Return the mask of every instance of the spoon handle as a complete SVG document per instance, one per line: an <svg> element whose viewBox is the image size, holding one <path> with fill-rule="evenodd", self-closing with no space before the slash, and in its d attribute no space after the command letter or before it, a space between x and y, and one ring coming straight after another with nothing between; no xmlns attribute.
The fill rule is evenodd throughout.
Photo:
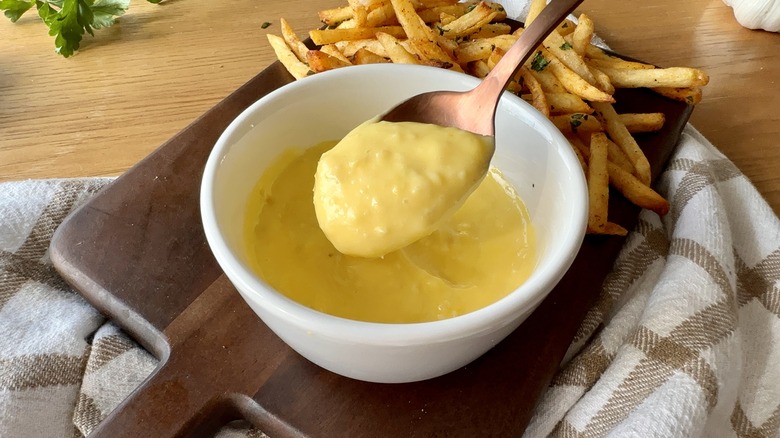
<svg viewBox="0 0 780 438"><path fill-rule="evenodd" d="M519 69L529 58L533 52L551 31L563 21L583 0L552 0L528 27L523 30L518 39L473 92L481 102L494 102L493 114L501 94L507 87L510 81Z"/></svg>

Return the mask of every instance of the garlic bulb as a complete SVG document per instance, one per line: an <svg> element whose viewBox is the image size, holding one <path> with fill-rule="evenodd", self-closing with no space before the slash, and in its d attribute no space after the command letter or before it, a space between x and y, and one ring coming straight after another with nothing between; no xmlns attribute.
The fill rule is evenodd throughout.
<svg viewBox="0 0 780 438"><path fill-rule="evenodd" d="M750 29L761 29L774 32L780 32L780 0L723 0L725 4L732 6L736 20L743 26Z"/></svg>

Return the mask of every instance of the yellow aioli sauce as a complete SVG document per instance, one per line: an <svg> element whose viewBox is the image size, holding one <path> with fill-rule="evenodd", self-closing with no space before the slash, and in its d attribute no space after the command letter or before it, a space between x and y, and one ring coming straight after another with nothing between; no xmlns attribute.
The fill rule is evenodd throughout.
<svg viewBox="0 0 780 438"><path fill-rule="evenodd" d="M341 253L365 257L378 257L400 249L432 233L465 202L466 198L475 190L486 173L494 150L493 138L481 136L455 128L412 122L388 122L372 119L353 130L333 148L322 155L316 170L314 190L314 203L316 215L321 228L328 238Z"/></svg>
<svg viewBox="0 0 780 438"><path fill-rule="evenodd" d="M404 248L379 258L368 258L345 255L337 250L320 229L312 200L315 170L321 155L337 142L327 142L303 151L288 151L264 173L251 196L246 213L245 243L250 267L274 289L305 306L333 315L356 320L387 323L404 323L423 322L449 318L482 308L504 297L527 279L536 264L534 235L526 209L514 191L497 170L492 169L462 206L431 234Z"/></svg>

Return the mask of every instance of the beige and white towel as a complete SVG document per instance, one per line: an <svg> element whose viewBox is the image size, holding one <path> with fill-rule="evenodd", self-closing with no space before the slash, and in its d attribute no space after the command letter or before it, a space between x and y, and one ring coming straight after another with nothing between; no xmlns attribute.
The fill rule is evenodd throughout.
<svg viewBox="0 0 780 438"><path fill-rule="evenodd" d="M657 188L671 201L671 212L663 218L645 210L619 257L598 301L590 311L557 375L541 401L525 437L777 437L780 426L780 221L743 174L694 129L688 126ZM15 181L0 184L0 437L75 437L86 435L155 368L156 361L62 282L47 257L47 247L54 229L74 207L94 194L108 179ZM260 432L239 424L222 429L222 437L261 436Z"/></svg>

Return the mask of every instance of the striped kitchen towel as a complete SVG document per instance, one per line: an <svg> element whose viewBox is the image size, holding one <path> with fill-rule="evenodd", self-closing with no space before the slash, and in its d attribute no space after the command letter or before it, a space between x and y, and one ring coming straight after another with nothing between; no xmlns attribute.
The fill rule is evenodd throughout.
<svg viewBox="0 0 780 438"><path fill-rule="evenodd" d="M780 423L780 222L746 177L694 129L688 126L657 188L671 201L671 212L663 218L644 210L603 287L600 297L588 313L560 369L537 408L525 437L777 437ZM111 180L105 179L23 181L0 184L0 437L76 437L86 435L152 372L158 362L65 285L52 267L46 251L53 232L67 214ZM221 437L264 436L245 424L229 424L220 433Z"/></svg>

